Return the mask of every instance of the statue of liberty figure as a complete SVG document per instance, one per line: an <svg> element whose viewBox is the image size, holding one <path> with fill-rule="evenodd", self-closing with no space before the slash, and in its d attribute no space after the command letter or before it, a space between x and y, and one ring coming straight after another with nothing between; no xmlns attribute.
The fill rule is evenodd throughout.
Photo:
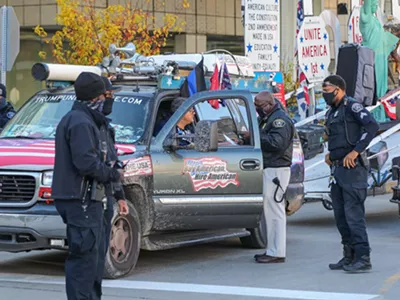
<svg viewBox="0 0 400 300"><path fill-rule="evenodd" d="M363 39L362 45L374 50L375 56L375 64L376 86L376 92L378 99L387 93L388 87L388 60L389 56L396 48L399 39L396 36L389 32L385 31L375 14L378 8L378 0L365 0L361 8L360 17L360 29Z"/></svg>

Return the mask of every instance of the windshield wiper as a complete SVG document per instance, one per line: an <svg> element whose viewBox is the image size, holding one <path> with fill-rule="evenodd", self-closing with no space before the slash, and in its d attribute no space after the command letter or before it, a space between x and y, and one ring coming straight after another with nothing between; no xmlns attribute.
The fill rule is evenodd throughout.
<svg viewBox="0 0 400 300"><path fill-rule="evenodd" d="M0 137L0 139L37 139L36 137L26 136L18 135L16 136L4 136Z"/></svg>

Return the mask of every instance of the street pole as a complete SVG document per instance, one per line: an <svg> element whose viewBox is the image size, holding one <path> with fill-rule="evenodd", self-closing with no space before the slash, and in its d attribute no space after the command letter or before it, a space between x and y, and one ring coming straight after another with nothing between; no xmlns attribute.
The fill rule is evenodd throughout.
<svg viewBox="0 0 400 300"><path fill-rule="evenodd" d="M1 24L1 38L2 36L1 43L1 83L6 86L6 77L7 57L7 14L7 8L8 7L4 6L1 9L1 17L2 15Z"/></svg>

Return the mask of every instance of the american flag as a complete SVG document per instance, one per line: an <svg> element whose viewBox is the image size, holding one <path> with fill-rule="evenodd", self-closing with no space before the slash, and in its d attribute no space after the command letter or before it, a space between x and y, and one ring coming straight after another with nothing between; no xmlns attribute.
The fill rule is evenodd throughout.
<svg viewBox="0 0 400 300"><path fill-rule="evenodd" d="M304 20L304 13L303 4L303 0L298 0L297 3L297 19L296 36L296 40L299 33L301 27ZM298 51L297 42L295 46L296 47L295 56L296 58L298 54Z"/></svg>
<svg viewBox="0 0 400 300"><path fill-rule="evenodd" d="M304 97L308 106L310 103L309 92L307 84L307 80L305 75L301 70L301 69L298 65L297 67L297 71L298 79L300 83L300 85L303 89L304 93ZM303 0L298 0L297 3L297 18L296 37L296 41L304 20L304 11ZM296 42L296 46L295 57L298 57L298 46Z"/></svg>
<svg viewBox="0 0 400 300"><path fill-rule="evenodd" d="M38 139L34 140L2 139L0 142L0 167L4 166L31 165L45 165L51 167L54 165L55 151L55 144L54 140L42 140ZM117 145L119 155L134 153L136 150L134 145Z"/></svg>
<svg viewBox="0 0 400 300"><path fill-rule="evenodd" d="M388 93L380 99L381 102L384 107L387 114L391 119L396 120L396 103L400 98L400 88L397 88Z"/></svg>
<svg viewBox="0 0 400 300"><path fill-rule="evenodd" d="M231 184L239 187L238 173L232 173L227 170L227 163L219 158L217 157L206 157L204 158L188 158L184 160L184 172L182 173L189 175L192 182L194 191L198 192L203 189L216 189L217 187L224 188Z"/></svg>

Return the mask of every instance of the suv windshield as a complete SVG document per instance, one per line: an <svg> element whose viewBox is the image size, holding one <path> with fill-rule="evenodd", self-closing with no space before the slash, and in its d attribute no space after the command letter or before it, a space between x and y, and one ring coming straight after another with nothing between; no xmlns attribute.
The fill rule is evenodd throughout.
<svg viewBox="0 0 400 300"><path fill-rule="evenodd" d="M75 100L75 94L40 94L35 96L27 102L9 122L1 133L0 138L25 138L54 139L58 123L65 114L70 111ZM112 114L108 117L113 120L111 123L116 132L116 142L122 144L128 144L137 142L142 137L149 110L149 105L151 97L145 96L122 95L115 96Z"/></svg>

